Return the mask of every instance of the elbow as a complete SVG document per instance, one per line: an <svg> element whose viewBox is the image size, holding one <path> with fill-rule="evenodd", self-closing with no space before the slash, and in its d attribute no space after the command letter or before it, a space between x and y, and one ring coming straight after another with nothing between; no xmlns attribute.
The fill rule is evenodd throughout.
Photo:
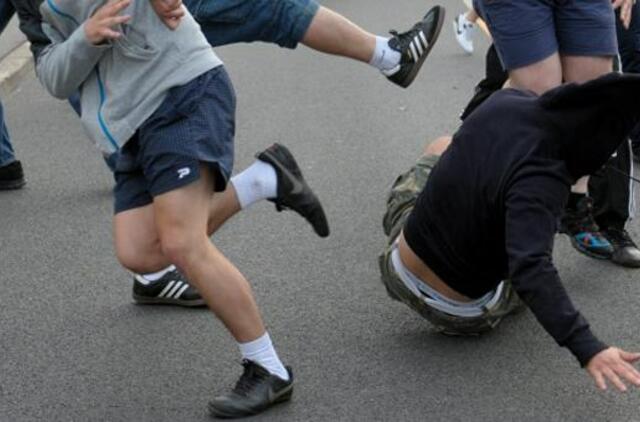
<svg viewBox="0 0 640 422"><path fill-rule="evenodd" d="M55 98L59 99L64 100L68 99L77 89L72 89L67 86L58 84L52 83L41 78L41 83L47 91L51 95Z"/></svg>
<svg viewBox="0 0 640 422"><path fill-rule="evenodd" d="M50 75L46 72L42 71L42 69L37 69L36 73L41 84L46 90L49 94L58 99L64 100L68 98L76 91L77 91L77 87L72 87L72 84L66 83L59 78L55 75Z"/></svg>

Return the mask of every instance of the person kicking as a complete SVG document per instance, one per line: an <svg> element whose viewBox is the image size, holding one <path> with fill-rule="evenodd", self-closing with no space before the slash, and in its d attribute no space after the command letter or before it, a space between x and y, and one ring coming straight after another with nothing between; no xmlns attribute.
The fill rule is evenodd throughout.
<svg viewBox="0 0 640 422"><path fill-rule="evenodd" d="M193 283L211 309L237 341L242 356L244 371L233 390L212 400L208 408L213 416L232 418L260 413L275 404L289 400L293 391L292 369L283 365L266 330L248 282L235 266L211 242L209 237L231 217L257 201L269 198L280 209L292 209L308 220L319 236L329 236L329 229L322 206L305 181L294 158L286 147L275 144L257 155L257 160L246 170L228 182L233 163L233 141L235 126L235 93L223 65L206 41L197 24L189 14L185 15L178 30L170 31L158 18L147 1L116 0L104 1L59 0L42 5L43 28L51 42L40 54L35 68L40 81L54 97L65 99L80 89L83 125L91 137L104 148L116 148L120 151L115 170L115 213L113 224L116 255L123 266L137 273L151 273L173 264ZM171 291L185 288L174 286Z"/></svg>
<svg viewBox="0 0 640 422"><path fill-rule="evenodd" d="M392 30L391 37L376 36L366 31L343 16L311 0L223 0L217 1L185 0L184 4L200 25L209 44L214 47L242 42L261 41L292 49L301 43L317 51L337 55L367 63L378 70L392 82L407 88L414 80L439 36L446 9L440 6L434 6L411 28L401 33ZM132 296L136 303L194 307L207 305L201 295L173 265L150 274L133 274ZM4 3L3 16L8 21L16 10L20 23L20 28L30 42L36 63L41 53L50 42L42 30L42 17L39 10L42 0L31 0L25 1L9 0ZM170 29L177 29L185 12L182 0L150 0L154 9ZM112 147L103 151L107 165L113 172L118 153ZM80 114L79 96L75 93L70 96L70 102L76 112ZM12 173L9 177L17 177Z"/></svg>
<svg viewBox="0 0 640 422"><path fill-rule="evenodd" d="M389 195L383 225L389 242L379 259L382 281L390 297L404 303L432 323L438 332L451 335L478 335L493 329L508 315L522 309L522 302L529 308L546 331L562 346L567 347L603 390L609 381L622 391L626 390L625 381L640 387L640 374L633 366L640 355L606 345L593 334L588 324L572 303L552 262L554 237L573 183L579 178L593 172L604 164L640 119L640 110L635 106L640 90L640 77L613 74L581 85L564 85L538 97L532 93L510 89L498 91L469 115L451 141L443 138L429 145L415 167L396 180Z"/></svg>

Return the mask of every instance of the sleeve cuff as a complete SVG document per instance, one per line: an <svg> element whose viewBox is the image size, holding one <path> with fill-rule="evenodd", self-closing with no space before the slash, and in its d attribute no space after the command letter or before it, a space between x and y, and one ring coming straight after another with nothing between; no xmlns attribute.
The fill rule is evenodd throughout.
<svg viewBox="0 0 640 422"><path fill-rule="evenodd" d="M609 347L609 346L602 342L593 334L589 328L582 329L576 333L566 342L566 346L577 359L582 367L584 367L588 364L592 357Z"/></svg>

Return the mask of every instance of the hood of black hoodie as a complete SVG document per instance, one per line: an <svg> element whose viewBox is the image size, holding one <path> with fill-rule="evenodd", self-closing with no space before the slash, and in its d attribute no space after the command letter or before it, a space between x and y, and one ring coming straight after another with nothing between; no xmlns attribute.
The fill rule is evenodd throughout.
<svg viewBox="0 0 640 422"><path fill-rule="evenodd" d="M640 76L613 73L583 84L565 84L544 94L537 99L544 117L542 121L547 121L545 133L547 142L554 142L553 149L557 149L560 159L564 161L571 176L576 179L593 173L602 167L640 121Z"/></svg>

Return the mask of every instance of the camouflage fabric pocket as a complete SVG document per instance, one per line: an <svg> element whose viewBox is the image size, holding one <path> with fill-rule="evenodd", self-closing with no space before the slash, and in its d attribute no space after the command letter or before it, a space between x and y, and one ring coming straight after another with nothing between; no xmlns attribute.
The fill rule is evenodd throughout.
<svg viewBox="0 0 640 422"><path fill-rule="evenodd" d="M395 240L415 203L420 193L426 184L431 170L441 157L434 155L429 156L422 156L412 168L407 172L399 176L395 181L387 198L387 210L383 219L383 226L385 234L390 237L390 241Z"/></svg>

